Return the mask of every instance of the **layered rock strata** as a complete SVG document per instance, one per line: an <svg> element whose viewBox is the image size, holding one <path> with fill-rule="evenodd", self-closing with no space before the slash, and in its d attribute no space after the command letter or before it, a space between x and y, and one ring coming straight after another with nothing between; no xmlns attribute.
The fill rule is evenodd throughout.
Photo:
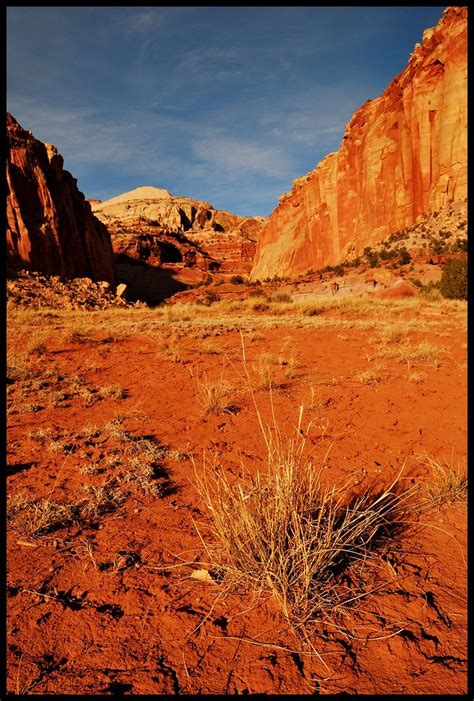
<svg viewBox="0 0 474 701"><path fill-rule="evenodd" d="M404 71L395 78L381 96L358 109L347 126L340 150L325 157L314 170L294 182L291 192L284 195L260 232L252 277L262 279L276 275L294 277L309 270L336 264L360 254L365 248L414 223L420 215L438 210L448 204L466 198L467 188L467 7L448 7L436 27L424 31L422 44L417 44Z"/></svg>
<svg viewBox="0 0 474 701"><path fill-rule="evenodd" d="M252 265L258 234L264 221L263 217L245 218L220 210L215 210L210 203L174 196L164 189L146 186L137 188L105 202L91 204L94 213L107 227L111 233L114 251L118 263L126 257L155 266L167 263L209 270L220 270L224 272L249 273Z"/></svg>

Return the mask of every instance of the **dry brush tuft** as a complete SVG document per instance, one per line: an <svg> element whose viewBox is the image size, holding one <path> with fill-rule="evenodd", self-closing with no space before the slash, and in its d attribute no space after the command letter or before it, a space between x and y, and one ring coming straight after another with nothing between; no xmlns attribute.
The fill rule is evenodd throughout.
<svg viewBox="0 0 474 701"><path fill-rule="evenodd" d="M210 520L207 539L198 527L211 567L233 586L243 585L246 590L271 593L278 600L283 612L294 628L304 631L322 614L340 607L362 595L342 584L338 574L357 561L367 561L400 524L413 506L412 499L415 488L401 489L399 477L380 494L368 493L354 498L349 485L326 487L322 480L322 466L316 467L307 456L306 444L310 427L302 431L302 407L295 437L285 438L275 424L272 429L262 427L267 447L266 469L253 475L246 471L246 481L235 480L220 469L205 462L201 473L195 468L195 487L206 505Z"/></svg>

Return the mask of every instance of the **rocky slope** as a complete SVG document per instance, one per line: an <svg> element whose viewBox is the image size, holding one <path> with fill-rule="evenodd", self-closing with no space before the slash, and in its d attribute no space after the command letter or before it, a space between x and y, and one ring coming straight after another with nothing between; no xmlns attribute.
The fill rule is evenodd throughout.
<svg viewBox="0 0 474 701"><path fill-rule="evenodd" d="M7 297L9 306L14 307L18 306L23 307L61 309L81 309L86 310L105 309L111 307L147 306L139 302L132 303L115 293L113 287L106 281L95 282L88 278L62 279L58 276L42 274L34 271L24 270L13 271L7 282Z"/></svg>
<svg viewBox="0 0 474 701"><path fill-rule="evenodd" d="M11 114L7 114L7 252L9 269L24 268L64 277L83 277L115 283L115 274L110 237L105 226L94 217L89 204L77 187L77 181L68 171L63 170L63 160L54 146L42 143L29 132L24 130Z"/></svg>
<svg viewBox="0 0 474 701"><path fill-rule="evenodd" d="M339 152L327 155L312 172L294 182L291 192L282 196L279 204L260 232L252 277L261 279L276 275L294 277L312 268L317 269L359 255L364 249L411 225L424 213L436 211L452 202L464 200L467 192L467 7L449 7L437 26L424 32L422 45L417 44L404 71L396 77L380 97L365 104L355 113L348 125Z"/></svg>

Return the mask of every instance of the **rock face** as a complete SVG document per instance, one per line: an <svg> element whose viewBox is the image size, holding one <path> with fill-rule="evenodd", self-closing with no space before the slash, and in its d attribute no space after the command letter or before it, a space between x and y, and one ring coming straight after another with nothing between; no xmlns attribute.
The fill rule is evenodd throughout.
<svg viewBox="0 0 474 701"><path fill-rule="evenodd" d="M250 273L259 233L264 217L245 218L220 210L215 210L210 203L174 196L164 189L146 186L141 187L99 204L93 203L92 208L95 214L111 232L114 252L117 256L124 255L147 264L158 266L164 263L173 263L205 270L220 270L226 272Z"/></svg>
<svg viewBox="0 0 474 701"><path fill-rule="evenodd" d="M214 209L210 203L174 196L164 189L147 186L138 188L107 201L92 205L93 212L107 227L111 235L118 279L127 284L130 298L144 300L151 304L158 303L176 293L200 283L211 273L238 274L250 272L256 248L256 241L264 217L247 218Z"/></svg>
<svg viewBox="0 0 474 701"><path fill-rule="evenodd" d="M63 160L53 145L43 143L22 128L12 115L7 114L7 252L9 269L24 268L62 277L89 277L94 280L115 283L115 272L110 237L105 226L94 217L90 207L77 187L75 178L67 171L63 170Z"/></svg>
<svg viewBox="0 0 474 701"><path fill-rule="evenodd" d="M261 230L252 275L253 279L271 277L275 275L294 277L308 270L336 264L360 254L365 248L414 223L420 215L438 210L451 202L463 200L467 192L467 7L448 7L436 27L424 32L422 45L417 44L404 71L396 77L380 97L366 103L356 111L348 125L339 152L327 155L312 172L294 182L291 192L282 196L277 207Z"/></svg>

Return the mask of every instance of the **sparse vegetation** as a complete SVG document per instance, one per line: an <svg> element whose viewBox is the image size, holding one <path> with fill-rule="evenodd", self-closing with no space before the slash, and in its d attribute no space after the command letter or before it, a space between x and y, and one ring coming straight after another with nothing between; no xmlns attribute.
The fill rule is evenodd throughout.
<svg viewBox="0 0 474 701"><path fill-rule="evenodd" d="M439 283L439 288L443 296L450 299L458 299L467 300L467 256L463 256L458 258L454 258L446 262L443 268L441 279Z"/></svg>
<svg viewBox="0 0 474 701"><path fill-rule="evenodd" d="M205 375L204 379L198 380L198 388L200 401L204 409L205 413L217 414L226 413L236 413L238 407L235 400L236 396L236 388L228 381L222 378L215 380L209 380Z"/></svg>
<svg viewBox="0 0 474 701"><path fill-rule="evenodd" d="M267 390L278 389L281 385L280 373L273 357L266 353L262 353L253 364L253 372L256 379L256 388Z"/></svg>
<svg viewBox="0 0 474 701"><path fill-rule="evenodd" d="M303 631L312 625L322 613L345 604L362 593L338 586L336 573L357 561L368 561L378 541L388 536L391 525L399 524L410 505L413 490L400 490L396 481L377 495L364 494L356 499L348 486L341 488L323 486L322 473L308 458L305 452L308 429L303 432L301 412L295 438L286 439L276 427L263 429L268 452L265 471L254 474L245 471L245 481L235 480L222 470L205 464L201 474L195 468L195 485L207 508L211 521L209 536L205 541L208 559L213 569L220 571L231 584L255 591L267 590L277 599L283 612L296 630Z"/></svg>
<svg viewBox="0 0 474 701"><path fill-rule="evenodd" d="M74 510L71 505L58 503L49 499L32 500L29 496L24 493L20 493L12 495L7 504L7 518L10 525L19 533L24 537L37 538L67 525L72 522L74 514Z"/></svg>
<svg viewBox="0 0 474 701"><path fill-rule="evenodd" d="M10 420L8 454L8 532L10 629L13 684L19 668L20 690L39 680L36 691L74 689L71 675L42 675L41 636L25 648L32 621L46 640L57 640L57 654L67 656L70 622L79 622L74 635L91 643L85 658L95 688L128 693L119 683L131 681L133 694L148 687L149 664L146 660L158 619L164 655L177 644L184 657L173 673L157 672L157 689L195 693L204 679L195 663L217 636L230 662L212 677L216 689L230 693L255 692L229 676L230 668L242 673L239 648L247 666L253 652L282 681L281 692L301 691L321 677L323 660L333 669L352 654L352 637L387 637L380 650L411 650L419 665L436 650L432 640L419 635L428 610L424 593L430 591L442 607L440 572L452 561L457 570L449 586L458 597L464 584L456 544L462 549L463 487L455 509L449 495L457 493L455 481L421 465L395 482L398 461L422 441L431 450L452 442L460 455L462 446L465 301L421 296L392 300L311 293L330 283L331 277L260 287L262 295L241 299L249 290L218 286L222 299L210 305L180 302L153 308L90 312L58 309L52 317L44 310L12 309L9 337L17 354L25 350L29 330L37 326L49 337L44 349L23 356L25 372L7 386ZM115 625L122 613L136 660L136 677L121 676L108 687L102 672L120 650ZM250 408L252 394L273 406L283 428L264 428L270 446L259 446ZM200 456L205 445L214 457L197 466L195 480L202 483L201 496L188 484L189 466L180 461ZM248 347L249 387L242 388L242 378L234 364L239 352L239 329ZM304 402L316 422L308 432L294 417L294 406ZM415 499L401 485L416 484L429 517L417 518ZM433 622L429 633L439 638L440 654L457 654ZM208 384L224 382L222 398L208 386L208 400L201 395L197 378ZM74 330L84 340L63 339L62 329ZM294 641L279 609L288 617L299 639ZM405 520L417 524L413 532L398 531ZM198 566L208 579L188 577ZM330 682L320 685L320 693L335 691ZM273 407L265 406L265 421L271 421ZM262 691L277 689L269 677ZM426 411L432 394L437 412ZM274 298L289 292L294 302ZM106 346L111 338L127 341ZM203 540L192 529L195 520ZM413 561L421 571L408 569ZM432 370L442 360L440 373ZM369 266L364 258L362 276Z"/></svg>
<svg viewBox="0 0 474 701"><path fill-rule="evenodd" d="M425 452L417 456L418 461L430 468L430 479L426 487L427 493L427 498L429 503L439 507L447 503L467 501L467 487L466 466L459 464L455 465L452 457L450 460L439 460Z"/></svg>
<svg viewBox="0 0 474 701"><path fill-rule="evenodd" d="M378 354L383 357L387 357L396 359L401 363L405 363L410 364L417 361L430 363L435 367L441 367L441 356L445 351L441 346L424 341L415 346L407 342L392 348L384 347L379 349Z"/></svg>
<svg viewBox="0 0 474 701"><path fill-rule="evenodd" d="M371 385L378 384L381 378L380 374L381 373L369 370L365 370L367 371L362 371L356 374L356 380L362 384Z"/></svg>

